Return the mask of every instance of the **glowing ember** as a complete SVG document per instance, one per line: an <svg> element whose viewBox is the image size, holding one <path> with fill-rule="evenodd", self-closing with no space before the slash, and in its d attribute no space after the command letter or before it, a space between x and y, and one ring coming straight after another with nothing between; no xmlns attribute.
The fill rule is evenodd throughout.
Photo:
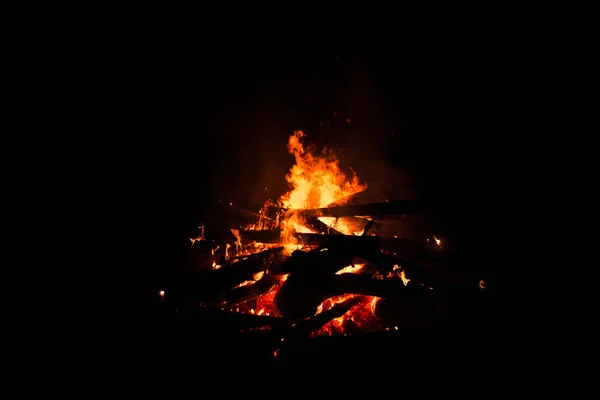
<svg viewBox="0 0 600 400"><path fill-rule="evenodd" d="M365 264L356 264L354 265L350 265L336 272L336 275L340 275L346 273L358 273L363 268Z"/></svg>
<svg viewBox="0 0 600 400"><path fill-rule="evenodd" d="M253 274L252 280L247 280L242 282L238 285L233 288L237 288L254 284L255 283L263 277L265 273L264 271L260 271L260 272Z"/></svg>
<svg viewBox="0 0 600 400"><path fill-rule="evenodd" d="M342 316L334 319L325 325L320 329L312 333L311 337L322 335L344 334L359 330L362 332L373 331L381 329L381 325L379 320L375 314L375 307L380 298L372 296L362 296L351 294L346 295L338 296L327 299L317 307L316 315L328 310L332 308L333 306L354 298L361 298L360 302L352 307Z"/></svg>
<svg viewBox="0 0 600 400"><path fill-rule="evenodd" d="M164 298L165 294L165 291L161 290L160 292L159 290L159 297Z"/></svg>
<svg viewBox="0 0 600 400"><path fill-rule="evenodd" d="M403 269L399 274L399 275L403 282L405 286L407 285L410 280L411 279L407 279L405 275L405 271Z"/></svg>

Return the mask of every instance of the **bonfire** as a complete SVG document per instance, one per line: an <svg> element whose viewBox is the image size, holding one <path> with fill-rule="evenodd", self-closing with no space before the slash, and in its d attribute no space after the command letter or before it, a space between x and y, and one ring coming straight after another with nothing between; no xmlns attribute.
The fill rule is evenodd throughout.
<svg viewBox="0 0 600 400"><path fill-rule="evenodd" d="M231 228L231 236L218 243L205 240L203 226L191 241L190 257L197 272L160 291L159 298L181 312L199 308L225 314L239 332L262 331L275 331L278 342L323 336L350 335L420 326L434 326L442 310L440 299L443 282L435 276L430 267L443 260L444 242L433 234L421 243L401 237L381 237L376 228L421 210L419 201L383 199L379 202L362 204L358 199L369 187L351 170L343 170L335 152L326 149L318 151L307 143L305 133L297 130L289 139L287 150L294 156L295 162L286 177L290 190L278 199L267 201L258 212L244 212L257 218L249 224ZM477 289L484 289L484 282L479 282ZM273 347L273 355L277 355L278 348Z"/></svg>

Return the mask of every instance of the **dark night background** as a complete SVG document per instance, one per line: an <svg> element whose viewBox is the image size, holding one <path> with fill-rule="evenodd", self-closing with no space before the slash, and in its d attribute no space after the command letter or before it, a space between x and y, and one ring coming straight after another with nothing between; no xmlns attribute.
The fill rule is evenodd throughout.
<svg viewBox="0 0 600 400"><path fill-rule="evenodd" d="M127 171L119 181L124 191L135 195L126 199L130 234L136 250L123 275L131 276L133 283L125 288L132 307L124 306L128 321L151 310L159 288L169 276L181 271L195 226L218 216L212 199L217 197L243 205L263 201L265 185L277 196L286 189L285 174L294 161L284 147L293 130L302 129L311 141L344 150L344 158L364 181L384 186L384 191L395 198L419 198L428 202L430 215L460 257L466 270L478 270L499 289L500 271L508 257L506 229L512 229L509 200L519 195L512 187L515 174L512 152L520 147L519 140L524 128L519 125L527 90L519 87L529 74L522 62L524 50L508 46L501 39L486 36L461 40L438 38L430 41L396 37L370 42L242 38L226 44L205 41L195 47L158 39L143 45L122 46L122 61L110 66L120 85L114 107L128 122L117 130L123 133L121 155Z"/></svg>

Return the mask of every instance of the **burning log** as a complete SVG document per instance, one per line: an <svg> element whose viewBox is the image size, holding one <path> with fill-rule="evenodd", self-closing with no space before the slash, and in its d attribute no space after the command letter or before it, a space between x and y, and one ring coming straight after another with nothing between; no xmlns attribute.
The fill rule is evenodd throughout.
<svg viewBox="0 0 600 400"><path fill-rule="evenodd" d="M327 225L315 217L312 217L307 219L304 225L308 227L308 228L321 234L342 235L342 233L331 227Z"/></svg>
<svg viewBox="0 0 600 400"><path fill-rule="evenodd" d="M274 302L276 309L276 314L290 320L295 320L307 318L313 316L316 312L318 306L328 297L327 279L312 279L307 275L294 275L292 274L282 285L275 295Z"/></svg>
<svg viewBox="0 0 600 400"><path fill-rule="evenodd" d="M244 302L258 298L261 295L270 291L275 285L279 284L279 280L271 274L265 274L264 276L253 284L230 289L226 294L226 300L228 304L235 304Z"/></svg>
<svg viewBox="0 0 600 400"><path fill-rule="evenodd" d="M294 211L305 218L316 217L331 217L368 216L373 216L378 217L386 215L397 215L415 213L421 209L421 202L416 200L396 200L392 201L357 205L347 205L323 208L296 210ZM274 207L274 212L288 212L293 211Z"/></svg>
<svg viewBox="0 0 600 400"><path fill-rule="evenodd" d="M246 255L229 257L228 262L229 266L230 265L234 263L234 261L241 260L253 259L257 258L266 257L280 252L284 250L284 249L283 245L279 247L269 249L259 252Z"/></svg>
<svg viewBox="0 0 600 400"><path fill-rule="evenodd" d="M381 298L417 300L431 301L436 297L437 293L429 288L416 283L406 285L399 279L374 279L368 274L345 274L329 276L323 275L316 277L309 274L292 274L281 287L275 296L275 303L279 314L285 318L295 319L304 318L314 315L319 305L327 298L348 294L375 296Z"/></svg>
<svg viewBox="0 0 600 400"><path fill-rule="evenodd" d="M439 321L443 314L439 303L426 301L416 302L403 299L383 299L377 303L376 314L383 325L395 327L400 329L411 328L428 328L433 327L435 323Z"/></svg>
<svg viewBox="0 0 600 400"><path fill-rule="evenodd" d="M222 300L222 293L223 293L245 281L252 280L255 273L264 272L269 266L268 258L270 254L236 262L228 266L222 267L216 270L204 271L177 280L167 291L169 294L165 297L173 302L187 304L197 304L198 302L205 301L213 302Z"/></svg>
<svg viewBox="0 0 600 400"><path fill-rule="evenodd" d="M297 233L293 236L301 243L309 245L316 245L331 251L345 252L363 258L390 271L394 264L402 263L403 265L420 258L423 258L426 254L423 248L413 241L408 239L398 238L382 238L375 236L334 235L303 233ZM241 237L246 240L250 240L265 243L281 243L281 233L277 230L260 230L258 231L250 230L239 232ZM385 249L388 254L382 254L381 249Z"/></svg>
<svg viewBox="0 0 600 400"><path fill-rule="evenodd" d="M269 255L260 257L256 257L236 262L228 266L210 272L198 278L202 279L206 282L204 286L209 285L214 288L227 289L231 288L246 280L251 280L254 274L265 271L269 267L268 256Z"/></svg>
<svg viewBox="0 0 600 400"><path fill-rule="evenodd" d="M290 339L295 339L308 336L311 333L321 328L326 324L335 318L340 317L350 310L354 306L360 302L361 298L352 298L341 303L337 304L328 310L313 316L306 320L298 323L290 329L286 337Z"/></svg>
<svg viewBox="0 0 600 400"><path fill-rule="evenodd" d="M282 241L281 234L281 230L240 230L239 233L240 237L245 240L254 241L264 243L279 243Z"/></svg>
<svg viewBox="0 0 600 400"><path fill-rule="evenodd" d="M367 236L367 235L369 231L373 226L375 222L372 218L370 221L369 219L366 225L361 236Z"/></svg>
<svg viewBox="0 0 600 400"><path fill-rule="evenodd" d="M353 294L374 296L382 298L420 300L426 300L433 299L436 294L434 290L419 284L410 284L404 285L401 280L393 279L374 279L367 275L343 274L332 277L328 285L330 291L337 295L345 294L349 293Z"/></svg>

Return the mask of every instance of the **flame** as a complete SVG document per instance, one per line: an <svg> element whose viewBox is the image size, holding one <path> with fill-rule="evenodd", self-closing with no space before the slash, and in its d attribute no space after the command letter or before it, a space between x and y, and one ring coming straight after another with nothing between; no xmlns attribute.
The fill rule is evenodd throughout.
<svg viewBox="0 0 600 400"><path fill-rule="evenodd" d="M200 231L198 235L196 237L192 238L189 239L191 243L190 247L191 247L198 241L203 241L205 240L204 235L204 226L198 226L198 228Z"/></svg>
<svg viewBox="0 0 600 400"><path fill-rule="evenodd" d="M325 224L330 227L344 234L348 235L352 235L359 236L363 233L364 229L355 226L351 224L345 220L341 218L329 217L319 217L318 219Z"/></svg>
<svg viewBox="0 0 600 400"><path fill-rule="evenodd" d="M405 271L403 270L401 271L400 271L399 275L403 282L405 286L407 285L410 280L411 279L406 278Z"/></svg>
<svg viewBox="0 0 600 400"><path fill-rule="evenodd" d="M279 284L272 287L270 291L260 296L256 301L255 305L256 315L266 315L268 316L274 314L275 308L274 299L275 295L282 284L287 280L288 274L283 275L276 275L279 281Z"/></svg>
<svg viewBox="0 0 600 400"><path fill-rule="evenodd" d="M338 159L332 152L325 149L319 154L313 148L304 146L302 140L305 136L302 131L295 131L288 141L287 149L295 158L295 163L285 178L292 189L280 198L280 204L289 210L313 208L323 208L348 196L365 190L368 185L360 183L357 176L353 173L351 179L341 170ZM312 233L305 225L305 220L297 214L288 211L281 223L283 243L296 243L291 234L297 232Z"/></svg>
<svg viewBox="0 0 600 400"><path fill-rule="evenodd" d="M260 271L260 272L253 274L252 280L247 280L242 282L238 285L233 288L237 288L254 284L263 277L265 273L264 271ZM253 310L251 310L251 313L253 313Z"/></svg>
<svg viewBox="0 0 600 400"><path fill-rule="evenodd" d="M353 264L355 265L350 265L336 272L336 275L340 275L346 273L357 273L363 268L365 264Z"/></svg>
<svg viewBox="0 0 600 400"><path fill-rule="evenodd" d="M285 251L289 254L296 250L300 250L303 246L302 244L292 243L287 243L285 244L284 245Z"/></svg>
<svg viewBox="0 0 600 400"><path fill-rule="evenodd" d="M407 285L410 280L410 279L406 277L405 270L400 267L399 265L395 264L392 269L395 272L390 272L386 278L390 278L394 276L395 273L402 281L405 286Z"/></svg>

